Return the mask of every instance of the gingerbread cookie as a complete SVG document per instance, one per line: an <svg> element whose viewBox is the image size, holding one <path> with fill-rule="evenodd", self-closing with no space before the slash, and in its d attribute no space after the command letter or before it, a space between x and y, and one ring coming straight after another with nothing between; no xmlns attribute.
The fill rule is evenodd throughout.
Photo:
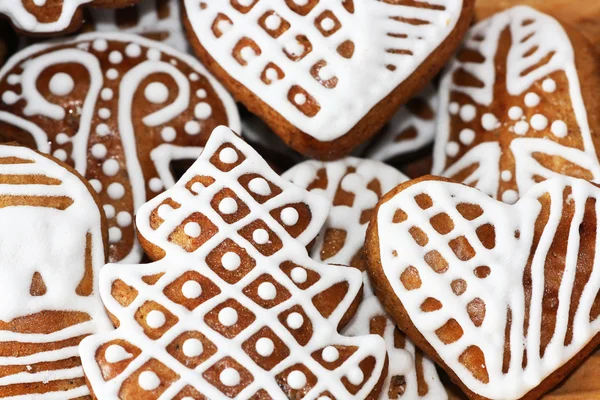
<svg viewBox="0 0 600 400"><path fill-rule="evenodd" d="M83 6L110 8L116 8L125 7L135 3L140 0L16 0L12 1L4 0L0 2L0 17L4 16L11 21L12 25L22 34L37 36L53 36L76 31L81 25L83 21Z"/></svg>
<svg viewBox="0 0 600 400"><path fill-rule="evenodd" d="M223 83L249 110L263 119L290 147L312 158L332 159L344 156L379 131L403 103L420 91L450 57L467 29L473 12L474 0L439 0L394 2L390 1L352 0L333 3L315 0L258 1L184 0L184 20L192 46L200 58Z"/></svg>
<svg viewBox="0 0 600 400"><path fill-rule="evenodd" d="M357 336L371 333L381 335L386 341L389 360L389 370L380 396L381 400L422 399L442 400L448 397L439 379L435 367L396 327L374 295L365 268L365 258L363 254L363 246L368 223L375 207L381 196L408 178L393 168L380 162L349 157L335 162L306 161L286 172L283 177L315 194L322 195L330 201L332 206L327 221L323 227L320 235L311 251L313 259L329 263L352 266L364 271L363 275L365 290L362 301L354 318L342 332L349 336Z"/></svg>
<svg viewBox="0 0 600 400"><path fill-rule="evenodd" d="M88 394L78 353L78 344L85 335L110 329L110 322L98 294L98 272L105 262L106 224L91 186L71 168L30 149L13 145L0 145L0 276L1 307L0 315L0 397L13 399L38 398L80 398Z"/></svg>
<svg viewBox="0 0 600 400"><path fill-rule="evenodd" d="M597 234L600 189L587 181L568 177L553 178L535 185L514 205L504 204L473 188L436 177L424 177L398 186L380 201L367 234L366 249L370 274L379 297L402 330L444 369L471 399L537 399L561 380L600 343L600 263L596 260L600 250Z"/></svg>
<svg viewBox="0 0 600 400"><path fill-rule="evenodd" d="M89 10L89 17L86 21L85 30L104 32L113 32L117 31L137 34L153 40L162 42L180 51L188 52L189 46L184 34L181 20L180 5L179 1L169 0L141 0L138 4L119 9L95 9Z"/></svg>
<svg viewBox="0 0 600 400"><path fill-rule="evenodd" d="M364 157L376 160L385 161L401 162L406 157L426 147L432 143L435 135L437 107L437 93L435 87L430 83L421 93L414 97L404 106L400 108L364 152Z"/></svg>
<svg viewBox="0 0 600 400"><path fill-rule="evenodd" d="M136 262L141 259L142 251L135 238L132 216L144 202L175 183L171 170L184 160L196 160L213 128L221 124L227 124L239 132L239 117L233 100L205 69L193 58L154 41L123 33L93 33L79 36L71 41L32 46L15 55L0 72L0 137L7 141L15 141L51 154L72 165L91 182L98 193L109 221L109 260Z"/></svg>
<svg viewBox="0 0 600 400"><path fill-rule="evenodd" d="M92 336L83 341L80 347L86 375L96 396L102 399L174 398L217 399L279 399L298 398L317 399L377 399L387 368L385 345L379 336L344 337L337 332L352 316L357 304L362 284L360 271L322 265L310 259L305 247L317 234L327 215L327 201L286 181L273 172L251 147L225 127L215 129L201 156L176 185L140 208L136 220L145 250L156 262L145 265L108 265L102 270L100 291L105 304L119 324L115 331Z"/></svg>
<svg viewBox="0 0 600 400"><path fill-rule="evenodd" d="M488 194L507 203L513 203L535 183L561 174L591 180L600 180L600 164L598 160L600 121L596 110L600 109L600 101L597 93L600 89L600 67L593 49L582 36L571 28L563 26L555 19L526 6L519 6L495 15L472 28L461 52L450 64L441 84L440 93L440 110L434 154L433 172L476 187Z"/></svg>

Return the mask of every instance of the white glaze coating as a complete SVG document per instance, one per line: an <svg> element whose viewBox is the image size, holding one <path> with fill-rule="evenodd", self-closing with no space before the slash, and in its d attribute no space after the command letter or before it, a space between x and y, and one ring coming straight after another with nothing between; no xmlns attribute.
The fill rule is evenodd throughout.
<svg viewBox="0 0 600 400"><path fill-rule="evenodd" d="M328 183L326 189L314 188L310 192L325 196L332 205L328 218L312 250L313 259L327 262L332 264L351 265L353 259L363 246L368 222L361 223L361 216L364 211L374 208L379 200L379 195L367 186L375 179L379 180L383 195L408 178L393 168L380 162L349 157L339 161L327 162L307 161L296 166L282 176L305 189L318 177L317 172L323 168ZM421 399L440 400L448 398L434 367L434 363L423 357L421 367L424 381L428 388L426 395L419 395L417 380L417 371L415 357L416 347L407 339L403 348L395 346L394 324L373 292L366 271L363 275L364 283L363 299L354 317L342 332L349 336L358 336L371 333L370 324L372 319L382 315L385 319L385 330L382 335L386 343L389 360L389 368L380 397L383 400L391 400L395 398L390 393L390 387L395 377L402 376L406 382L405 393L400 399ZM332 228L348 232L343 246L338 253L324 260L322 254L326 230ZM352 205L334 205L336 193L340 188L355 196ZM323 357L326 361L335 359L340 355L333 346L323 349ZM300 282L306 279L306 275L298 277ZM348 168L353 168L356 172L350 172ZM297 273L305 272L300 269Z"/></svg>
<svg viewBox="0 0 600 400"><path fill-rule="evenodd" d="M160 133L166 127L172 128L180 116L185 113L192 115L195 106L200 103L196 97L191 78L185 76L182 68L192 69L198 78L202 75L216 94L211 100L222 104L229 124L236 131L240 130L239 116L233 99L196 59L157 42L126 33L93 33L78 36L74 39L31 46L15 55L0 71L0 80L4 80L18 66L22 67L19 81L22 89L18 97L26 102L21 116L19 108L12 113L0 112L0 121L16 126L31 134L39 150L53 154L73 165L81 174L94 181L102 202L133 214L149 198L176 183L169 166L172 161L197 158L202 150L200 143L183 132L182 122L178 122L179 136L165 139ZM81 107L77 131L53 140L50 132L45 133L34 121L41 121L48 127L48 120L65 120L67 111L39 92L36 83L40 75L47 69L61 63L73 63L72 67L82 67L89 73L90 83ZM127 48L133 45L140 51L134 53L134 66L125 72L117 83L109 83L103 76L103 70L113 65L102 61L103 52L109 51L109 43ZM142 253L132 228L123 229L122 241L113 241L110 252L122 245L121 256L125 262L135 262L141 259ZM176 98L165 103L164 83L152 81L142 90L143 79L152 79L159 74L165 74L172 78L176 87L168 90L177 93ZM148 131L155 130L159 133L147 138L153 145L140 146L136 139L139 133L133 128L141 122L132 118L139 118ZM138 91L152 100L149 115L141 115L132 104ZM67 90L59 86L69 83L65 77L71 69L64 67L65 72L55 74L58 78L55 90L62 92ZM111 219L108 226L119 225L117 220ZM101 95L111 86L111 96ZM169 63L169 59L177 61L178 68ZM104 119L102 123L96 123L96 115ZM149 155L140 149L150 147ZM148 164L149 157L154 167L141 166ZM122 151L112 150L117 143ZM125 52L129 62L132 57ZM96 160L88 159L90 153ZM143 109L148 103L141 103Z"/></svg>
<svg viewBox="0 0 600 400"><path fill-rule="evenodd" d="M195 35L201 44L223 69L298 129L320 141L330 141L343 136L380 101L415 72L452 31L456 25L463 7L463 0L429 0L433 7L406 4L400 5L370 0L353 0L354 12L349 12L342 2L318 2L305 17L294 11L282 0L252 2L250 11L239 12L229 1L213 0L184 0L184 6ZM292 26L275 39L255 21L271 9ZM341 26L335 33L324 35L313 22L326 10L334 14ZM328 86L310 73L320 60L326 63L327 73L323 76L337 78L337 84ZM302 111L302 100L307 101L308 96L315 99L321 108L312 118ZM233 53L240 40L245 37L253 41L260 50L260 55L251 46L241 46L239 55L246 61L237 61ZM354 42L354 53L349 59L337 53L338 46L347 40ZM296 39L300 35L307 36L313 50L298 60L298 55L308 50ZM271 80L280 74L265 72L271 62L283 71L283 79ZM217 38L212 27L219 13L230 20L223 19L216 29L222 33ZM402 17L428 22L423 24L412 24L392 17ZM307 93L290 93L290 89L297 85ZM264 73L270 76L268 85L260 78ZM248 61L247 53L253 55ZM288 94L294 101L288 100Z"/></svg>
<svg viewBox="0 0 600 400"><path fill-rule="evenodd" d="M0 165L0 194L5 204L0 210L0 246L1 250L0 267L0 291L1 295L0 320L6 322L47 311L82 313L90 317L88 321L60 328L43 326L50 332L46 334L35 333L38 327L28 330L33 333L12 331L7 329L0 330L0 342L14 342L25 347L13 353L4 350L0 362L3 367L14 366L16 371L5 374L0 381L0 391L4 395L15 392L6 386L32 383L35 387L44 382L66 379L82 379L83 371L78 365L58 370L50 364L46 370L19 372L20 367L47 362L51 363L77 356L77 345L54 345L59 342L110 329L111 325L98 294L98 274L105 261L105 255L101 224L101 213L88 188L79 178L54 161L23 147L0 145L0 158L4 160ZM59 398L83 396L89 393L84 384L67 392L48 391L43 398ZM33 275L38 273L45 287L43 294L30 293ZM89 293L78 291L81 282L89 277L86 273L93 274ZM72 203L63 209L53 204L63 198ZM33 351L25 350L34 342L42 347ZM15 395L15 399L31 398L30 395ZM37 175L40 184L27 183L33 180ZM23 181L19 184L11 183L16 178ZM36 202L42 195L46 200Z"/></svg>
<svg viewBox="0 0 600 400"><path fill-rule="evenodd" d="M162 392L161 399L173 398L187 383L211 400L228 398L213 385L206 381L203 372L228 355L242 365L253 375L253 381L237 394L236 398L249 398L262 388L274 399L288 399L274 377L296 364L303 364L319 378L316 386L306 393L305 399L316 399L326 389L339 399L363 399L374 387L381 374L385 359L385 344L375 335L352 338L338 334L336 327L361 288L361 272L341 267L320 265L308 257L305 246L314 239L327 215L327 202L319 196L311 194L276 175L252 148L225 127L219 127L214 131L201 156L176 185L141 207L136 217L137 224L143 237L166 251L165 258L151 264L137 265L109 264L103 268L101 280L101 293L106 306L120 321L120 328L110 333L92 336L83 341L80 348L86 374L97 396L103 399L115 399L123 382L150 358L155 358L177 373L180 377ZM227 238L234 240L256 261L256 266L233 285L226 282L206 264L205 257ZM191 311L165 296L164 288L187 271L197 271L220 287L220 292ZM186 367L166 352L166 346L182 333L189 330L199 331L216 346L216 353L193 370ZM268 327L283 341L291 354L268 371L258 366L240 345L263 327ZM130 362L123 372L106 382L94 357L98 347L117 338L126 340L142 350L141 354ZM194 251L188 252L178 244L169 240L171 233L194 212L200 212L218 226L219 231ZM149 299L158 302L178 318L178 323L156 340L150 339L139 328L134 316L139 307ZM291 296L272 308L262 308L242 290L266 272ZM268 257L264 255L237 231L258 218L262 219L283 243L283 248ZM229 226L210 204L214 195L223 188L230 188L250 208L250 214ZM273 216L270 211L303 202L311 209L312 219L295 240ZM228 339L208 326L204 316L220 304L234 300L240 305L229 303L220 308L217 318L228 325L233 320L221 312L229 308L238 314L238 321L226 329L233 332L243 318L239 306L253 314L256 319L232 339ZM260 175L280 189L280 193L261 204L239 183L238 178L248 173ZM313 304L314 296L340 282L348 283L348 292L326 319ZM338 368L332 371L321 365L312 356L313 352L332 346L355 346L356 351ZM340 380L354 370L360 361L372 356L376 361L372 376L366 377L356 394L350 394ZM317 274L319 280L302 291L278 265L289 260L299 264L312 274ZM287 325L279 321L278 316L293 307L300 307L304 315L295 310L289 313L292 320L302 320L305 333L308 321L314 333L306 345L300 345ZM131 304L123 306L111 296L111 285L117 278L135 287L139 294ZM225 173L208 161L224 152L219 148L232 144L237 149L236 158L242 163ZM152 226L150 216L169 199L181 206L162 213L164 220L159 226ZM218 375L223 385L238 386L237 370L225 368ZM214 177L215 183L205 187L201 185L196 192L185 186L198 175ZM156 283L148 286L141 277L164 272ZM262 341L256 347L260 353L268 354L270 349L268 342ZM230 153L224 160L233 160Z"/></svg>
<svg viewBox="0 0 600 400"><path fill-rule="evenodd" d="M469 168L474 168L462 182L474 186L495 198L510 198L525 192L535 183L535 175L544 179L559 175L557 171L552 170L553 160L547 161L545 166L538 161L537 156L554 156L565 160L556 164L556 168L566 173L574 169L563 164L570 163L584 170L592 180L600 180L600 167L589 127L587 112L582 95L580 78L575 63L575 51L567 34L557 19L526 6L519 6L497 14L473 27L466 36L465 49L479 54L477 62L462 61L458 58L452 59L443 77L439 91L440 111L437 121L437 134L434 151L433 174L451 177ZM465 104L461 108L470 107L476 113L475 105L500 121L495 127L473 124L472 128L476 133L475 143L459 146L455 139L457 125L462 124L448 110L453 102L452 96L464 95L471 104ZM505 29L509 30L512 42L506 58L506 87L498 89L495 62L498 57L498 42ZM551 98L553 107L560 107L558 115L570 113L578 124L565 130L561 124L553 125L557 115L543 115L548 106ZM512 106L506 115L494 115L496 100L494 96L501 89L511 101L518 101L518 105ZM458 83L452 78L461 70L470 74L481 85L469 86ZM513 180L501 181L499 163L504 168L513 161L510 156L514 156ZM557 93L557 82L550 77L554 74L565 75L569 87ZM560 104L569 104L572 111ZM493 128L489 135L484 128ZM502 141L497 140L500 135L506 136ZM566 139L573 140L574 144L566 143ZM479 114L475 120L484 120Z"/></svg>
<svg viewBox="0 0 600 400"><path fill-rule="evenodd" d="M406 309L411 321L444 361L470 390L486 398L501 399L519 399L581 350L600 330L600 319L590 320L592 305L600 287L600 247L597 241L591 243L594 252L591 276L583 288L575 310L570 309L570 299L575 293L573 285L578 263L581 235L579 231L588 199L595 199L592 205L597 219L600 208L600 189L585 181L573 178L556 177L535 185L514 205L504 204L473 188L453 183L425 181L410 186L382 205L378 211L376 228L379 239L381 261L386 279ZM547 304L543 298L554 295L545 291L545 265L549 258L563 271L558 279L556 321L553 335L541 357L542 304ZM477 379L459 361L459 356L470 346L479 346L485 358L485 370L489 377L489 384ZM567 204L574 207L573 219L567 221L560 234L567 235L564 263L555 258L554 241ZM449 344L442 342L435 332L452 317L462 327L463 335ZM465 236L475 253L471 259L458 258L450 246L450 241ZM528 332L524 333L525 305L524 274L531 256L531 300L529 309ZM534 227L542 209L539 198L547 194L550 205L544 209L548 214L547 224L540 226L539 243L533 248ZM466 306L475 299L481 299L485 305L485 316L479 327L473 323ZM442 235L431 225L430 218L444 212L453 221L453 230ZM417 270L422 286L408 290L401 282L401 276L410 265ZM494 227L495 243L492 248L485 247L478 238L476 229L489 223ZM503 370L507 310L511 310L512 320L510 331L510 360L507 371ZM447 269L438 273L425 260L425 255L435 250L447 261ZM474 219L468 220L459 213L457 205L463 203L477 205L483 212ZM435 311L423 312L420 305L429 297L441 301L442 307ZM419 245L410 232L415 225L428 237L427 243ZM419 195L429 195L433 206L423 210L414 199ZM457 293L450 285L457 280L463 280L466 290ZM406 219L398 223L391 222L398 208L405 213ZM572 323L572 338L567 343L567 328L571 311L575 314ZM480 266L489 266L489 274L478 276L473 271ZM524 350L527 350L527 366L522 368ZM588 221L588 228L596 229L597 221ZM572 193L563 200L566 190Z"/></svg>
<svg viewBox="0 0 600 400"><path fill-rule="evenodd" d="M59 10L59 14L55 21L51 22L41 22L24 7L23 0L15 1L0 1L0 14L6 15L17 28L25 32L42 34L45 33L57 33L66 30L70 25L73 17L79 7L93 1L94 0L63 0L62 6ZM53 7L52 11L55 12L58 7ZM45 2L41 2L38 6L43 6Z"/></svg>

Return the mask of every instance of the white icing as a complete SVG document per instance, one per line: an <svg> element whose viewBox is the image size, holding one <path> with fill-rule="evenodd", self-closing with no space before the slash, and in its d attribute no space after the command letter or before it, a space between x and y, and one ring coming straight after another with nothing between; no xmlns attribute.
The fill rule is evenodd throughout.
<svg viewBox="0 0 600 400"><path fill-rule="evenodd" d="M546 129L548 125L548 118L541 114L534 114L530 120L530 124L532 128L538 131L541 131Z"/></svg>
<svg viewBox="0 0 600 400"><path fill-rule="evenodd" d="M104 205L103 208L104 211L106 216L108 219L112 219L115 215L116 212L114 206L110 205Z"/></svg>
<svg viewBox="0 0 600 400"><path fill-rule="evenodd" d="M273 353L275 348L272 340L264 337L257 340L255 348L257 353L262 356L264 357L268 357Z"/></svg>
<svg viewBox="0 0 600 400"><path fill-rule="evenodd" d="M219 156L219 160L224 163L229 164L235 163L238 159L238 155L237 155L236 151L229 147L227 147L220 151Z"/></svg>
<svg viewBox="0 0 600 400"><path fill-rule="evenodd" d="M121 52L114 50L116 51L111 51L111 53L109 55L109 62L112 64L120 64L123 60L123 56Z"/></svg>
<svg viewBox="0 0 600 400"><path fill-rule="evenodd" d="M300 267L295 267L291 272L291 277L294 282L298 284L301 284L307 281L307 271Z"/></svg>
<svg viewBox="0 0 600 400"><path fill-rule="evenodd" d="M525 101L525 105L530 108L531 108L535 107L539 105L541 100L539 96L536 94L532 92L526 94L524 99Z"/></svg>
<svg viewBox="0 0 600 400"><path fill-rule="evenodd" d="M545 79L542 83L542 87L544 91L549 93L553 93L555 92L557 87L556 83L553 79L549 78L547 79Z"/></svg>
<svg viewBox="0 0 600 400"><path fill-rule="evenodd" d="M146 322L150 328L158 328L162 327L165 323L166 322L166 318L164 314L160 311L156 310L151 310L146 317Z"/></svg>
<svg viewBox="0 0 600 400"><path fill-rule="evenodd" d="M155 178L151 178L148 182L148 186L152 192L157 193L163 190L164 189L164 185L161 179L157 177L153 177Z"/></svg>
<svg viewBox="0 0 600 400"><path fill-rule="evenodd" d="M187 134L192 136L197 135L200 133L201 129L201 125L196 121L189 121L184 125L184 129Z"/></svg>
<svg viewBox="0 0 600 400"><path fill-rule="evenodd" d="M161 104L167 101L169 94L169 90L166 85L161 82L152 82L147 85L144 91L144 95L146 100L154 104Z"/></svg>
<svg viewBox="0 0 600 400"><path fill-rule="evenodd" d="M252 239L258 244L259 244L263 245L268 243L269 241L269 234L265 229L259 228L254 231L252 235Z"/></svg>
<svg viewBox="0 0 600 400"><path fill-rule="evenodd" d="M125 194L125 190L122 184L121 184L117 182L110 184L107 189L107 192L109 196L112 200L118 200L122 198Z"/></svg>
<svg viewBox="0 0 600 400"><path fill-rule="evenodd" d="M277 295L277 291L275 286L272 283L268 282L264 282L259 285L258 290L258 294L261 299L266 300L271 300L275 299Z"/></svg>
<svg viewBox="0 0 600 400"><path fill-rule="evenodd" d="M132 221L132 217L130 213L126 211L122 211L117 214L117 224L122 227L126 227L131 225Z"/></svg>
<svg viewBox="0 0 600 400"><path fill-rule="evenodd" d="M202 354L203 350L203 346L201 341L197 339L193 338L191 338L186 340L183 344L182 350L185 356L188 357L196 357Z"/></svg>
<svg viewBox="0 0 600 400"><path fill-rule="evenodd" d="M51 93L57 96L65 96L71 93L74 88L75 83L71 76L65 73L60 72L52 76L49 82L49 89Z"/></svg>
<svg viewBox="0 0 600 400"><path fill-rule="evenodd" d="M332 346L329 346L324 349L323 348L322 356L323 360L327 362L335 362L339 357L339 352L336 348Z"/></svg>
<svg viewBox="0 0 600 400"><path fill-rule="evenodd" d="M67 152L63 149L59 149L53 152L53 156L61 161L66 161L68 156Z"/></svg>
<svg viewBox="0 0 600 400"><path fill-rule="evenodd" d="M200 225L196 222L188 222L184 227L184 232L189 236L194 238L199 237L201 233L201 229Z"/></svg>
<svg viewBox="0 0 600 400"><path fill-rule="evenodd" d="M109 228L109 243L114 244L119 242L122 238L122 230L117 227L113 227Z"/></svg>
<svg viewBox="0 0 600 400"><path fill-rule="evenodd" d="M281 219L284 224L288 226L292 226L296 224L297 223L299 219L299 215L297 210L293 207L289 207L282 210L281 215Z"/></svg>
<svg viewBox="0 0 600 400"><path fill-rule="evenodd" d="M583 288L575 310L570 309L573 284L580 262L580 229L588 199L598 200L600 190L586 181L572 178L557 177L535 185L513 206L501 203L475 189L456 184L436 181L423 181L407 188L382 205L378 210L376 231L380 240L379 252L386 281L402 303L411 321L443 361L471 391L484 398L518 399L536 387L549 375L582 350L600 330L600 319L590 320L590 310L600 287L600 271L598 267L598 241L592 243L594 255L592 274ZM562 272L558 282L555 330L544 352L540 351L542 328L542 307L545 303L545 275L549 256ZM478 346L485 358L485 370L489 377L489 384L477 379L459 362L459 356L470 346ZM449 344L444 344L434 332L452 317L462 328L463 336ZM465 236L475 251L475 257L465 261L458 259L448 244L449 239ZM429 217L444 212L452 219L455 229L444 238L429 224ZM475 298L481 298L485 304L485 318L478 328L473 323L465 306ZM422 282L428 283L412 290L406 290L399 277L409 265L416 269ZM475 229L487 223L492 224L495 231L495 246L489 250L478 240ZM425 262L424 256L435 249L448 261L448 270L439 274ZM456 207L460 203L477 204L484 213L472 222L464 219ZM427 297L437 298L443 307L435 312L422 312L421 305ZM529 277L531 298L526 320L523 282L526 269L531 272ZM558 237L567 241L566 255L555 261L553 242ZM416 243L409 231L416 225L427 235L429 242L424 247ZM432 197L433 207L423 211L413 199L422 193ZM567 204L574 207L573 217L563 231L557 232ZM468 289L462 296L456 296L449 283L455 279L463 279ZM535 224L543 208L539 199L548 195L547 224ZM471 271L482 264L491 268L491 275L485 279L479 278ZM510 338L508 368L503 368L505 349L505 334L507 330ZM392 223L393 216L400 207L408 217L402 223ZM571 339L566 341L567 327L572 322ZM512 324L507 327L507 310L511 311ZM565 190L571 191L570 199L563 200ZM596 216L600 210L597 200L594 206ZM574 312L574 319L569 321L569 312ZM527 362L523 368L523 357L526 352ZM534 236L540 240L534 247ZM596 230L594 221L589 224Z"/></svg>
<svg viewBox="0 0 600 400"><path fill-rule="evenodd" d="M563 138L567 136L568 132L568 128L565 122L560 120L557 120L552 123L551 127L551 131L556 137Z"/></svg>
<svg viewBox="0 0 600 400"><path fill-rule="evenodd" d="M231 197L227 197L220 201L218 208L220 212L224 214L232 214L236 212L238 208L236 201L232 198Z"/></svg>
<svg viewBox="0 0 600 400"><path fill-rule="evenodd" d="M473 142L475 138L476 132L471 129L466 128L461 131L459 135L460 142L465 145L471 145Z"/></svg>
<svg viewBox="0 0 600 400"><path fill-rule="evenodd" d="M119 172L120 166L118 161L114 159L110 159L103 162L102 166L102 170L105 175L110 177L114 176Z"/></svg>
<svg viewBox="0 0 600 400"><path fill-rule="evenodd" d="M515 121L520 119L523 115L523 109L517 106L514 106L509 109L509 114L508 114L510 119Z"/></svg>
<svg viewBox="0 0 600 400"><path fill-rule="evenodd" d="M234 7L232 2L217 0L184 0L184 7L194 35L202 46L230 76L252 92L294 126L320 141L330 141L343 136L395 88L411 76L455 28L464 6L462 0L435 0L437 8L423 7L419 4L399 4L377 1L353 1L354 11L350 13L343 2L316 2L309 15L303 16L293 10L283 1L270 2L264 1L254 2L250 12L242 12ZM256 20L268 12L274 12L293 27L276 40L266 33ZM321 108L311 117L304 114L296 96L288 100L288 93L293 86L301 86ZM324 59L335 73L337 80L335 87L326 87L311 74L311 66ZM323 36L314 19L325 11L331 11L341 23L341 27L333 35ZM252 62L240 63L234 55L234 48L244 36L251 39L261 51L258 55L248 46L253 56ZM283 71L283 76L275 84L265 85L261 77L266 66L271 61ZM340 57L336 49L347 39L355 44L354 54L349 58ZM307 50L296 38L301 33L311 41L312 50L298 62L289 58L300 56ZM216 36L211 28L220 14L226 16L232 23L221 20L217 28L224 34ZM397 17L428 21L422 24L409 24ZM274 73L267 77L273 82ZM242 48L242 57L246 54ZM390 50L405 50L396 52Z"/></svg>
<svg viewBox="0 0 600 400"><path fill-rule="evenodd" d="M202 288L201 286L198 282L191 280L185 282L182 286L182 292L185 297L189 299L194 299L199 297L202 293Z"/></svg>
<svg viewBox="0 0 600 400"><path fill-rule="evenodd" d="M108 346L105 352L105 358L107 362L111 363L115 363L131 358L132 354L127 352L122 346L114 344Z"/></svg>
<svg viewBox="0 0 600 400"><path fill-rule="evenodd" d="M463 122L470 122L474 120L477 114L476 113L476 109L473 105L469 104L462 106L460 112L460 118L461 118Z"/></svg>
<svg viewBox="0 0 600 400"><path fill-rule="evenodd" d="M241 259L238 254L237 254L233 252L228 252L223 255L223 256L221 260L223 266L226 270L230 271L234 271L240 267L241 263Z"/></svg>
<svg viewBox="0 0 600 400"><path fill-rule="evenodd" d="M212 114L212 110L211 106L207 103L201 102L203 103L199 103L195 106L194 113L195 117L199 119L208 119Z"/></svg>
<svg viewBox="0 0 600 400"><path fill-rule="evenodd" d="M270 187L268 183L264 178L258 177L257 178L253 178L249 183L248 185L250 190L255 193L262 196L269 196L272 192Z"/></svg>
<svg viewBox="0 0 600 400"><path fill-rule="evenodd" d="M231 387L236 386L240 384L241 378L238 372L238 371L233 368L228 367L223 370L220 374L219 378L223 385Z"/></svg>
<svg viewBox="0 0 600 400"><path fill-rule="evenodd" d="M108 151L105 145L104 145L100 143L97 143L92 146L90 150L93 157L97 159L102 159L106 157Z"/></svg>
<svg viewBox="0 0 600 400"><path fill-rule="evenodd" d="M168 126L164 128L163 128L161 132L161 136L164 141L168 142L172 142L176 137L177 133L175 129L172 127Z"/></svg>
<svg viewBox="0 0 600 400"><path fill-rule="evenodd" d="M152 371L147 370L139 374L138 380L138 384L143 390L150 391L157 389L161 383L160 378Z"/></svg>
<svg viewBox="0 0 600 400"><path fill-rule="evenodd" d="M297 312L293 312L288 315L286 319L287 325L292 329L298 329L303 326L304 322L304 318L301 314Z"/></svg>
<svg viewBox="0 0 600 400"><path fill-rule="evenodd" d="M221 324L225 326L230 327L236 324L238 320L238 314L236 310L234 308L230 307L226 307L221 310L220 311L218 315L218 319Z"/></svg>
<svg viewBox="0 0 600 400"><path fill-rule="evenodd" d="M307 382L307 380L306 375L302 372L297 370L293 370L295 371L290 372L287 377L287 382L290 387L291 388L295 390L299 390L306 386Z"/></svg>

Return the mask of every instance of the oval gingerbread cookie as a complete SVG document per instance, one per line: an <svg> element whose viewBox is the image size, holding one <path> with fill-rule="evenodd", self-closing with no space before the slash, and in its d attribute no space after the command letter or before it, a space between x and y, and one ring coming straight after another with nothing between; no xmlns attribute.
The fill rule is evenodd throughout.
<svg viewBox="0 0 600 400"><path fill-rule="evenodd" d="M90 181L98 193L109 221L109 260L139 261L143 252L136 241L132 219L135 212L145 201L175 183L171 168L181 168L182 161L197 158L212 129L221 124L227 124L239 131L239 117L233 100L196 60L159 43L128 34L93 33L79 36L69 41L32 46L18 53L0 71L0 137L6 141L15 141L51 154L70 164Z"/></svg>
<svg viewBox="0 0 600 400"><path fill-rule="evenodd" d="M0 16L4 16L9 19L15 28L22 34L38 36L53 36L76 31L81 25L83 21L83 7L88 6L108 8L119 8L134 4L140 0L12 0L14 1L4 0L0 2Z"/></svg>
<svg viewBox="0 0 600 400"><path fill-rule="evenodd" d="M283 177L315 194L322 195L330 201L331 207L327 220L311 251L313 259L331 264L352 266L363 271L364 288L363 299L354 317L343 331L345 335L354 336L369 334L377 334L383 337L386 342L389 360L389 369L379 399L384 400L404 399L409 400L442 400L447 398L445 390L438 376L435 366L396 326L374 294L366 270L366 260L363 249L367 227L378 201L383 195L408 178L393 168L377 161L349 157L335 162L305 161L286 172Z"/></svg>
<svg viewBox="0 0 600 400"><path fill-rule="evenodd" d="M503 203L474 188L442 178L429 176L402 184L383 197L376 210L367 234L366 248L369 272L378 296L400 327L414 342L447 371L454 382L473 400L535 400L560 382L600 344L600 244L598 236L598 217L600 213L600 188L582 179L560 176L536 184L513 205Z"/></svg>
<svg viewBox="0 0 600 400"><path fill-rule="evenodd" d="M100 298L98 290L98 274L106 259L106 225L98 200L89 184L70 167L25 147L10 145L0 145L0 292L1 296L0 321L0 397L14 399L49 398L81 398L89 394L84 378L78 351L79 342L87 335L110 329L111 325Z"/></svg>
<svg viewBox="0 0 600 400"><path fill-rule="evenodd" d="M253 1L184 0L184 20L192 46L198 55L211 70L250 111L259 116L291 147L307 156L320 159L333 159L342 157L377 133L400 107L425 86L452 54L468 28L474 6L474 0L385 1L359 0L336 1L300 0Z"/></svg>
<svg viewBox="0 0 600 400"><path fill-rule="evenodd" d="M598 158L600 147L600 118L597 111L600 107L597 94L600 89L600 65L591 45L575 30L562 24L552 17L525 6L519 6L497 14L477 24L468 34L463 50L451 62L441 84L439 100L440 108L434 156L433 172L476 187L488 194L507 203L513 203L535 183L560 174L596 181L600 179L600 165Z"/></svg>
<svg viewBox="0 0 600 400"><path fill-rule="evenodd" d="M219 127L212 135L202 155L175 186L142 206L136 219L145 249L155 263L142 265L106 265L102 271L100 292L104 303L119 323L117 330L88 337L80 345L85 373L93 392L99 399L186 398L218 400L225 399L377 399L387 370L385 344L378 335L347 337L337 333L352 316L358 303L362 284L361 273L355 269L321 264L309 258L306 247L316 236L327 215L326 200L279 177L255 151L227 128Z"/></svg>

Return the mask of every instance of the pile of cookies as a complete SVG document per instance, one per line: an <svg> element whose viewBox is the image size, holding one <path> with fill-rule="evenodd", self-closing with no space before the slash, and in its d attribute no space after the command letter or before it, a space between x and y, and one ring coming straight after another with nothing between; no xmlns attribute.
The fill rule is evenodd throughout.
<svg viewBox="0 0 600 400"><path fill-rule="evenodd" d="M0 399L189 400L250 399L520 400L549 399L559 383L594 377L597 358L589 358L600 344L600 239L600 35L600 9L594 0L578 2L579 14L561 0L552 7L533 0L284 0L0 0L0 243ZM565 400L600 397L600 391L577 392L577 384L566 384L556 392Z"/></svg>

